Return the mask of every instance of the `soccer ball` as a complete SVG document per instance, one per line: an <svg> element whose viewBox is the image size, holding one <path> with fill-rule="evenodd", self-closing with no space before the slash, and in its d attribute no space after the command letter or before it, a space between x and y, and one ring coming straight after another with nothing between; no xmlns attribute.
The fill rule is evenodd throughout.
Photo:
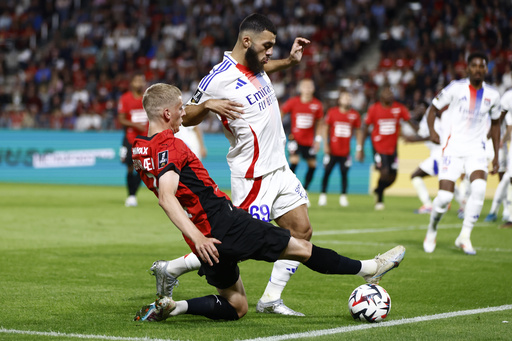
<svg viewBox="0 0 512 341"><path fill-rule="evenodd" d="M372 284L365 284L356 288L351 294L348 301L349 310L353 318L356 320L366 321L372 323L381 321L385 319L390 311L391 305L390 297L384 288L378 285Z"/></svg>

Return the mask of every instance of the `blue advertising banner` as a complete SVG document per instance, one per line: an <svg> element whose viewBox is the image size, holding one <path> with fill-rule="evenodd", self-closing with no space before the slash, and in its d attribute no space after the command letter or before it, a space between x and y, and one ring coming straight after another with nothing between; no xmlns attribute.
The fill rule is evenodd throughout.
<svg viewBox="0 0 512 341"><path fill-rule="evenodd" d="M23 183L72 184L123 186L126 180L126 166L120 162L119 153L123 135L121 131L109 132L73 132L69 131L13 130L0 130L0 182ZM211 176L222 189L230 189L230 172L225 158L229 147L227 139L221 134L205 134L204 139L208 151L208 155L203 162ZM354 162L349 173L349 193L368 193L368 186L370 175L369 163ZM318 156L318 166L309 190L315 192L320 192L323 174L322 157L321 152ZM331 174L328 191L332 193L339 193L341 180L337 166ZM307 165L302 161L297 168L297 174L300 180L304 181Z"/></svg>

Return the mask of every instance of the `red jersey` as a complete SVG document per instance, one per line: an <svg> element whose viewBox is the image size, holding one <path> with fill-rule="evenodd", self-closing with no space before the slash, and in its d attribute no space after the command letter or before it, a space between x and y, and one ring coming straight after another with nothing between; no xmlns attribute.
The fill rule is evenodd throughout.
<svg viewBox="0 0 512 341"><path fill-rule="evenodd" d="M122 113L126 115L126 119L134 123L146 124L146 128L143 132L133 127L125 127L125 134L127 139L130 144L133 144L135 138L139 135L147 135L147 130L149 125L147 116L142 104L142 96L136 99L131 91L130 91L123 94L120 98L118 105L118 113Z"/></svg>
<svg viewBox="0 0 512 341"><path fill-rule="evenodd" d="M349 155L350 151L350 142L353 130L361 127L361 119L359 114L356 110L352 109L342 113L337 106L329 109L326 116L326 123L329 127L329 143L330 151L332 156L341 156L345 157Z"/></svg>
<svg viewBox="0 0 512 341"><path fill-rule="evenodd" d="M281 108L282 112L291 114L291 133L299 145L312 147L315 135L315 123L319 120L323 118L323 105L318 99L314 98L310 101L306 103L301 102L299 95L291 98L283 104Z"/></svg>
<svg viewBox="0 0 512 341"><path fill-rule="evenodd" d="M373 130L371 136L373 146L376 152L380 154L391 155L395 153L400 130L400 119L407 121L410 119L410 114L405 106L397 102L393 102L390 107L384 107L379 101L369 108L365 121L367 125L373 125Z"/></svg>
<svg viewBox="0 0 512 341"><path fill-rule="evenodd" d="M191 220L206 237L212 237L210 219L229 198L226 194L222 192L211 178L201 162L182 140L175 138L172 130L166 130L151 137L139 136L134 140L132 151L134 167L147 187L158 197L159 179L165 172L172 170L179 174L179 182L176 197L187 213ZM196 252L195 247L191 240L183 236L193 252Z"/></svg>

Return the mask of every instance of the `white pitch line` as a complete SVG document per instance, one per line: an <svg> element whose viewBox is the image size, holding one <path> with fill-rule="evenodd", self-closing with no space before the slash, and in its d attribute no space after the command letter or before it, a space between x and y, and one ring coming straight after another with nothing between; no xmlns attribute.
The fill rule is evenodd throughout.
<svg viewBox="0 0 512 341"><path fill-rule="evenodd" d="M415 230L427 230L427 225L416 225L414 226L393 227L383 228L374 228L360 229L338 230L334 230L314 231L313 234L315 236L326 235L349 234L377 233L382 232L410 231ZM451 225L439 225L437 229L443 229L460 228L462 224L455 224ZM474 225L478 227L478 224Z"/></svg>
<svg viewBox="0 0 512 341"><path fill-rule="evenodd" d="M417 317L405 319L384 322L373 324L361 324L354 326L343 327L337 328L290 334L277 336L264 337L252 339L246 339L241 341L273 341L288 340L300 338L305 338L318 337L328 335L338 334L374 328L379 328L429 321L444 319L461 316L472 315L483 313L494 312L508 310L512 310L512 305L503 305L501 306L468 310Z"/></svg>
<svg viewBox="0 0 512 341"><path fill-rule="evenodd" d="M493 312L508 310L512 310L512 305L503 305L501 306L484 308L423 316L413 318L390 321L383 322L375 324L359 324L359 325L299 333L242 340L243 341L270 341L289 340L298 338L313 337L351 332L373 328L378 328L436 320L482 313ZM69 333L53 332L45 332L21 330L7 329L0 327L0 333L9 334L16 334L42 336L61 337L84 339L96 339L112 341L178 341L180 340L160 339L145 337L121 337L100 335Z"/></svg>
<svg viewBox="0 0 512 341"><path fill-rule="evenodd" d="M9 334L15 334L30 335L39 336L62 337L70 338L87 339L96 339L112 341L178 341L180 340L160 339L145 337L122 337L101 335L83 334L72 333L50 332L44 332L24 330L6 329L0 326L0 333Z"/></svg>
<svg viewBox="0 0 512 341"><path fill-rule="evenodd" d="M391 242L380 243L368 242L348 241L328 240L318 239L314 239L314 245L324 245L328 244L341 245L357 245L372 246L376 246L397 245ZM476 250L481 251L489 252L508 253L512 253L512 249L498 248L489 248L475 247ZM455 245L451 248L456 249Z"/></svg>

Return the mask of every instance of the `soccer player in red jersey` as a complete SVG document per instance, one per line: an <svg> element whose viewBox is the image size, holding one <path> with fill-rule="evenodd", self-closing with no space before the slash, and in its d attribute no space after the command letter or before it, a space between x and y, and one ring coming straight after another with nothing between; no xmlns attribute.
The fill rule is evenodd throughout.
<svg viewBox="0 0 512 341"><path fill-rule="evenodd" d="M291 117L291 133L289 137L288 147L289 155L290 169L295 172L301 157L307 161L308 169L304 184L304 189L308 189L317 166L316 155L319 151L321 140L320 127L320 123L324 115L322 102L318 99L314 97L315 88L314 83L311 79L302 79L298 86L299 96L292 97L281 106L281 112L283 117L289 113Z"/></svg>
<svg viewBox="0 0 512 341"><path fill-rule="evenodd" d="M409 121L410 117L410 113L406 107L400 103L396 102L390 85L384 85L380 90L380 100L370 107L364 122L364 126L356 147L356 158L360 161L364 161L364 142L369 133L370 126L374 126L371 135L371 139L374 151L374 160L376 169L380 171L380 176L377 187L374 191L376 198L375 210L384 210L383 194L385 189L392 185L396 179L398 166L397 153L397 144L400 133L400 127L401 121Z"/></svg>
<svg viewBox="0 0 512 341"><path fill-rule="evenodd" d="M345 90L340 92L338 102L338 106L329 109L325 118L325 122L323 135L324 139L324 162L325 168L318 205L324 207L327 203L327 198L326 194L328 185L329 177L335 165L339 164L341 176L341 193L339 201L340 206L345 207L349 205L346 195L348 186L348 171L351 165L350 150L350 143L352 136L356 136L355 133L361 128L361 121L359 113L351 107L351 94Z"/></svg>
<svg viewBox="0 0 512 341"><path fill-rule="evenodd" d="M134 140L137 135L145 135L148 128L148 121L147 116L142 105L142 98L146 85L145 76L141 74L136 74L132 79L130 85L130 91L128 91L121 96L118 105L118 118L119 122L124 128L125 132L122 145L120 152L121 162L126 164L127 168L127 182L128 196L125 202L125 206L130 207L137 206L136 193L140 184L141 180L137 172L134 172L132 157L132 145Z"/></svg>
<svg viewBox="0 0 512 341"><path fill-rule="evenodd" d="M205 276L209 284L217 288L218 294L174 302L171 297L165 296L142 308L135 316L135 321L161 321L171 316L186 314L200 315L213 319L236 320L244 316L248 310L248 304L238 265L241 260L252 259L273 262L280 258L297 260L314 271L326 274L349 274L362 276L368 283L378 283L384 274L399 265L405 255L405 248L400 245L373 259L361 261L341 256L332 250L318 247L305 240L292 237L289 230L278 227L268 222L253 218L248 212L234 206L228 196L219 189L197 157L182 140L173 136L179 129L185 113L180 90L172 85L158 83L148 88L144 94L143 103L149 118L148 136L137 136L133 145L134 166L147 186L158 198L158 202L168 217L181 232L190 248L199 258L201 263L200 274Z"/></svg>

